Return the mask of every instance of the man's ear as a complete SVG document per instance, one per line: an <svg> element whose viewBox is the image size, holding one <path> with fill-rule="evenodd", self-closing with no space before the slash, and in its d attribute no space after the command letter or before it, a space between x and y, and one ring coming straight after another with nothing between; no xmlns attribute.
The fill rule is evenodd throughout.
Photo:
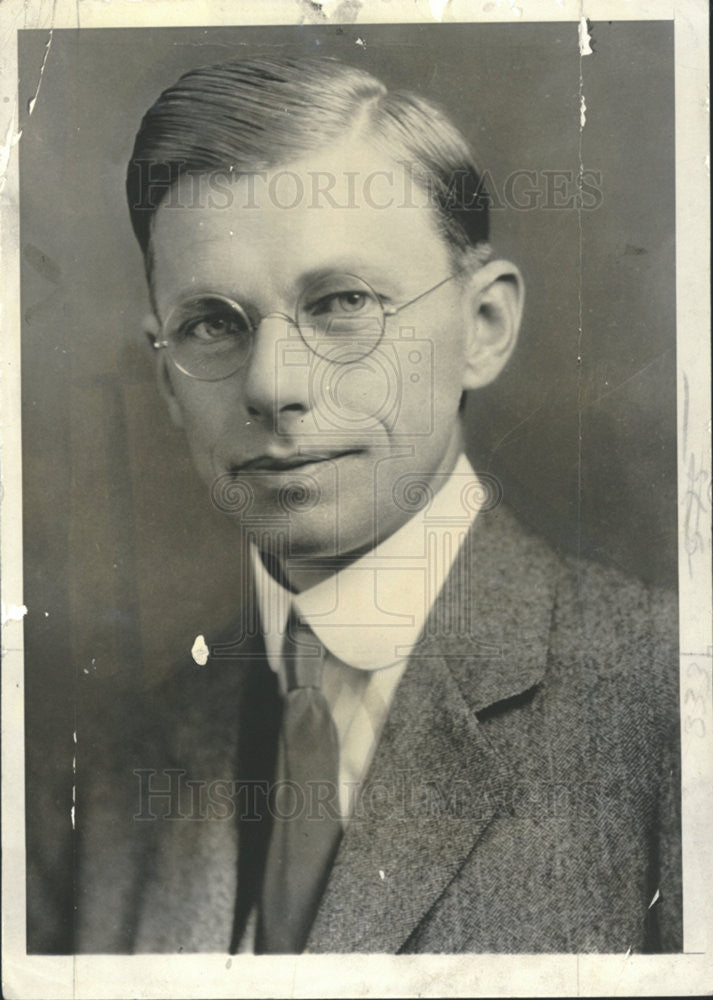
<svg viewBox="0 0 713 1000"><path fill-rule="evenodd" d="M155 346L160 337L161 329L160 322L154 313L147 313L142 320L142 330L147 340L152 356L159 390L168 408L172 422L178 427L183 427L183 418L181 409L176 397L171 377L171 363L165 350Z"/></svg>
<svg viewBox="0 0 713 1000"><path fill-rule="evenodd" d="M472 275L464 290L463 301L466 335L463 390L482 388L495 380L507 363L513 351L518 335L524 303L524 286L521 274L516 266L504 260L494 260L485 264Z"/></svg>

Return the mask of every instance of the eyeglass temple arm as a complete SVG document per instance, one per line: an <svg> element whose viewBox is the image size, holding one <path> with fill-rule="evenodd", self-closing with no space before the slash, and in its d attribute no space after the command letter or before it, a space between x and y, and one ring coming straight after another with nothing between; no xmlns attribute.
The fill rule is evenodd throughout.
<svg viewBox="0 0 713 1000"><path fill-rule="evenodd" d="M405 303L398 306L382 306L384 315L392 316L439 288L459 275L461 272L459 271L448 276L438 283Z"/></svg>

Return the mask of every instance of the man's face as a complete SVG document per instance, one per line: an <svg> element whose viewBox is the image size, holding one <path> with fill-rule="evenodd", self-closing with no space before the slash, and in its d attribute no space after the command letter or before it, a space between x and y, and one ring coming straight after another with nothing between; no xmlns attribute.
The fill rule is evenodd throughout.
<svg viewBox="0 0 713 1000"><path fill-rule="evenodd" d="M221 381L200 381L182 373L158 350L161 382L174 420L184 428L195 465L210 488L234 482L243 501L233 515L269 542L288 533L289 552L296 557L341 555L365 548L396 530L414 511L409 483L423 483L451 470L460 450L459 402L464 384L465 326L460 282L454 279L387 320L381 343L367 357L349 364L331 364L308 351L285 315L293 317L299 296L314 277L344 273L364 279L386 305L403 305L451 274L449 256L430 207L404 205L401 193L408 190L400 167L355 139L260 176L242 177L212 197L207 177L194 182L156 212L152 241L154 294L160 320L164 320L175 305L193 294L211 292L238 302L257 326L251 352L242 368ZM315 173L335 179L329 197L312 197ZM379 170L393 178L379 187Z"/></svg>

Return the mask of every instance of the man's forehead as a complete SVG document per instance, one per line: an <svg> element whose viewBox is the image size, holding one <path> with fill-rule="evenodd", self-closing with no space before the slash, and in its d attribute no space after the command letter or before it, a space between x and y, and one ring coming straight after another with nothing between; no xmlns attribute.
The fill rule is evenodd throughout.
<svg viewBox="0 0 713 1000"><path fill-rule="evenodd" d="M274 216L280 226L294 225L301 216L305 221L316 215L326 224L346 225L346 217L370 219L375 224L383 222L386 212L391 225L402 223L412 228L416 225L437 231L432 194L413 179L411 164L395 161L385 152L362 137L352 135L327 147L276 166L183 175L166 195L159 206L157 216L166 216L168 208L176 222L190 229L196 226L195 214L184 214L183 210L207 208L217 210L212 213L216 226L222 209L224 220L236 219L244 211L243 224L254 223L259 216Z"/></svg>

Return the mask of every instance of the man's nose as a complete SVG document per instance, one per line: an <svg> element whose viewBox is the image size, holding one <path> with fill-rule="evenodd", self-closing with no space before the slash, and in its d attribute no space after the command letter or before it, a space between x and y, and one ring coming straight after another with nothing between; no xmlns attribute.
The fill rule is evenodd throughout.
<svg viewBox="0 0 713 1000"><path fill-rule="evenodd" d="M274 312L263 317L255 331L251 352L245 373L244 388L246 409L252 419L267 423L276 428L294 417L300 417L310 409L310 352L302 340L293 320L285 314Z"/></svg>

